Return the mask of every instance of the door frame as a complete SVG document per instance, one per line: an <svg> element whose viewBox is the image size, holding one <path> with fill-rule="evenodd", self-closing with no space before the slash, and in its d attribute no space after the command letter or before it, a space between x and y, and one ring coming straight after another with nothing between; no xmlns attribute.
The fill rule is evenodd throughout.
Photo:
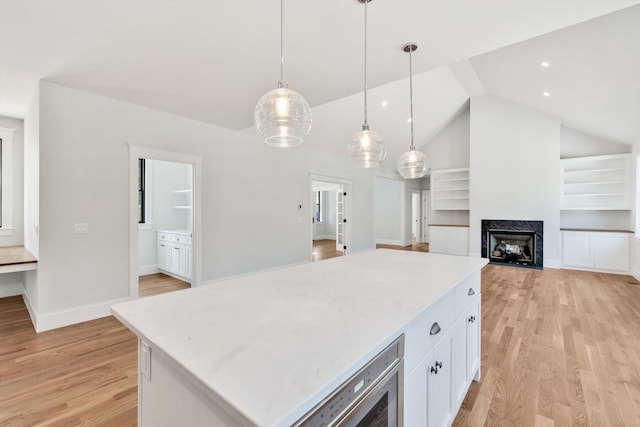
<svg viewBox="0 0 640 427"><path fill-rule="evenodd" d="M202 193L202 157L189 154L157 149L149 147L145 147L128 144L129 148L129 219L130 226L129 247L129 299L135 299L139 297L138 266L138 222L137 207L138 185L137 181L138 173L138 158L166 161L192 165L192 273L191 287L197 286L202 282L201 271L202 240L200 234L202 223L201 201Z"/></svg>
<svg viewBox="0 0 640 427"><path fill-rule="evenodd" d="M411 211L412 233L413 231L413 225L414 217L413 219L415 209L414 202L417 197L417 214L418 226L416 230L416 243L422 243L423 237L423 231L422 196L422 190L415 190L411 190Z"/></svg>
<svg viewBox="0 0 640 427"><path fill-rule="evenodd" d="M423 224L422 239L422 243L429 243L429 215L431 203L430 194L430 190L422 190L421 201L421 216Z"/></svg>
<svg viewBox="0 0 640 427"><path fill-rule="evenodd" d="M351 194L352 182L350 179L332 176L309 173L309 193L313 198L313 181L320 181L337 184L343 186L343 191L348 194L344 202L344 217L351 220L351 206L352 192ZM310 199L308 225L309 248L308 257L309 262L312 262L313 240L313 229L314 225L311 220L313 216L313 212L311 208L315 201ZM347 250L343 250L343 256L346 256L351 249L351 224L348 222L345 230L344 239L345 246L347 246ZM336 225L336 233L337 231L337 223Z"/></svg>

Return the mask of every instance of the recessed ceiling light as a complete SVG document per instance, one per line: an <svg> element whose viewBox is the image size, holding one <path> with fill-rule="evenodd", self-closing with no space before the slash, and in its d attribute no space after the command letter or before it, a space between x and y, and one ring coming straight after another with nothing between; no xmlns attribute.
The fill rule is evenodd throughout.
<svg viewBox="0 0 640 427"><path fill-rule="evenodd" d="M548 68L550 65L550 63L546 61L542 61L544 62L541 62L541 66L545 68Z"/></svg>
<svg viewBox="0 0 640 427"><path fill-rule="evenodd" d="M543 96L548 97L550 97L551 94L550 93L545 91L544 93L543 91Z"/></svg>
<svg viewBox="0 0 640 427"><path fill-rule="evenodd" d="M382 107L386 107L388 105L388 101L387 100L383 100L385 101L382 101L381 105Z"/></svg>
<svg viewBox="0 0 640 427"><path fill-rule="evenodd" d="M412 119L410 118L408 118L407 121L409 123L411 123Z"/></svg>

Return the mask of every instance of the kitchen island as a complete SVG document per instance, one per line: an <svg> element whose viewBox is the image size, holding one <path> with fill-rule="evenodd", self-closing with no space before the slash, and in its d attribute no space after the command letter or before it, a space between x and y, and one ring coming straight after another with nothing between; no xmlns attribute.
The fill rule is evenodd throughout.
<svg viewBox="0 0 640 427"><path fill-rule="evenodd" d="M404 335L404 365L401 382L404 392L404 425L450 425L472 379L479 379L480 269L487 263L486 259L390 250L376 250L315 263L296 266L114 305L113 314L139 337L140 361L139 386L139 422L141 426L176 425L287 426L293 424L390 344ZM430 379L429 373L434 363L444 367ZM439 390L428 393L436 384Z"/></svg>

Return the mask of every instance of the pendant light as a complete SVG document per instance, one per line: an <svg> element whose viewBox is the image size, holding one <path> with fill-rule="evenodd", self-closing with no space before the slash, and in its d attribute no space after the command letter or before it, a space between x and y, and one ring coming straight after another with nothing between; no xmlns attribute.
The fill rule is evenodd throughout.
<svg viewBox="0 0 640 427"><path fill-rule="evenodd" d="M312 122L311 109L305 99L298 93L289 89L284 77L284 9L283 0L280 1L281 15L281 77L277 88L266 93L258 102L255 108L254 117L256 130L264 139L267 144L277 147L292 147L301 144L305 136L309 133Z"/></svg>
<svg viewBox="0 0 640 427"><path fill-rule="evenodd" d="M373 168L379 166L386 156L387 150L379 134L370 129L367 120L367 3L372 0L356 0L360 3L364 3L364 99L364 120L361 131L355 134L351 142L348 147L348 156L350 160L355 167L366 168Z"/></svg>
<svg viewBox="0 0 640 427"><path fill-rule="evenodd" d="M416 43L408 43L403 46L403 51L409 53L410 85L410 111L411 139L410 150L402 155L397 165L398 173L405 179L410 179L421 178L425 176L427 168L426 165L426 156L423 152L415 150L414 141L413 110L413 95L412 72L412 54L418 47Z"/></svg>

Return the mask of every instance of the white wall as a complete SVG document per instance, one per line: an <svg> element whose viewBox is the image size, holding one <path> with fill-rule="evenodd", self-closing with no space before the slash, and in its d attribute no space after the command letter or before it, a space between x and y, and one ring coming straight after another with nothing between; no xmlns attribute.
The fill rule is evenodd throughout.
<svg viewBox="0 0 640 427"><path fill-rule="evenodd" d="M10 219L3 215L2 231L0 234L0 246L12 246L24 244L24 231L23 227L24 217L24 140L24 127L23 120L0 116L0 128L13 130L12 147L12 158L8 159L11 163L11 169L12 173L11 182L11 199L10 208L11 212ZM3 193L8 190L3 187Z"/></svg>
<svg viewBox="0 0 640 427"><path fill-rule="evenodd" d="M402 211L404 200L404 182L398 179L391 179L378 176L375 179L375 231L376 243L387 244L402 245L404 241L403 232L404 234L404 212Z"/></svg>
<svg viewBox="0 0 640 427"><path fill-rule="evenodd" d="M39 206L40 176L39 170L40 158L40 131L39 127L40 107L39 87L35 93L27 111L24 122L24 247L37 258L39 258ZM24 273L25 301L33 319L39 308L38 270L32 270Z"/></svg>
<svg viewBox="0 0 640 427"><path fill-rule="evenodd" d="M471 98L470 141L470 255L481 255L481 219L544 220L544 266L560 267L560 123L557 119L490 95Z"/></svg>
<svg viewBox="0 0 640 427"><path fill-rule="evenodd" d="M613 154L632 153L632 149L631 145L612 141L601 138L564 126L561 127L561 149L560 153L562 159Z"/></svg>
<svg viewBox="0 0 640 427"><path fill-rule="evenodd" d="M409 179L402 182L401 213L402 217L401 222L401 241L400 245L405 246L412 244L412 227L412 194L414 190L422 190L422 181L419 179ZM416 238L420 239L420 232Z"/></svg>
<svg viewBox="0 0 640 427"><path fill-rule="evenodd" d="M40 298L39 312L52 326L61 325L51 320L56 317L72 319L68 313L80 311L88 317L97 317L96 313L108 314L108 304L128 297L129 233L129 154L127 144L198 155L203 159L202 241L203 245L202 274L204 283L228 276L289 264L308 262L310 217L308 175L312 173L352 180L351 246L354 251L374 249L373 210L373 171L352 168L344 154L334 155L322 151L322 140L350 140L353 129L343 118L360 113L343 110L346 105L339 101L314 108L314 130L304 145L290 150L276 149L263 143L252 128L237 132L83 92L47 82L40 82L40 258L37 281ZM84 235L72 233L75 222L89 222L89 233Z"/></svg>
<svg viewBox="0 0 640 427"><path fill-rule="evenodd" d="M427 156L429 166L431 170L469 168L469 154L470 150L469 146L470 136L470 110L466 109L459 115L455 119L424 146L422 150ZM429 224L440 225L469 225L469 211L456 211L436 210L430 209L428 216L428 220ZM430 183L429 185L423 188L430 188Z"/></svg>

